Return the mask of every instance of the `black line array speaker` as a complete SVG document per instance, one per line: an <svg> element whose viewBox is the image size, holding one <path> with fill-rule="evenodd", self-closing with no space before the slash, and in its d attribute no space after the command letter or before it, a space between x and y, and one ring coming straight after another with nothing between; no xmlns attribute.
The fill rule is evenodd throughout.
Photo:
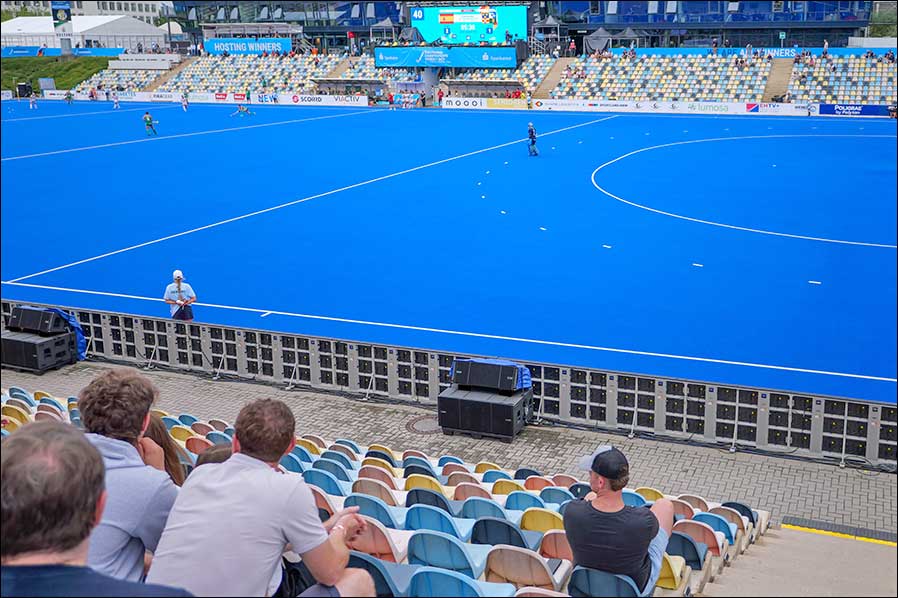
<svg viewBox="0 0 898 598"><path fill-rule="evenodd" d="M453 382L461 387L483 389L509 394L514 393L518 372L517 366L505 365L466 360L456 360L454 364L454 373Z"/></svg>
<svg viewBox="0 0 898 598"><path fill-rule="evenodd" d="M73 363L77 360L77 356L75 344L75 333L69 332L49 337L31 333L2 330L2 346L0 346L0 362L5 367L39 373Z"/></svg>
<svg viewBox="0 0 898 598"><path fill-rule="evenodd" d="M13 331L35 333L43 335L53 335L68 332L68 323L57 313L46 309L28 306L14 306L11 312L7 328Z"/></svg>
<svg viewBox="0 0 898 598"><path fill-rule="evenodd" d="M478 437L485 436L497 438L510 442L522 429L532 416L532 388L523 389L508 395L481 390L463 388L458 385L452 385L438 396L438 422L445 434L461 433Z"/></svg>

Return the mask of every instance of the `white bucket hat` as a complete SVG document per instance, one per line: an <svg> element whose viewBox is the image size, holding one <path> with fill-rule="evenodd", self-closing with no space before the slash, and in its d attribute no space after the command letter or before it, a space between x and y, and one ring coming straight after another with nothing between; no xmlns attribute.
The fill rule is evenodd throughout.
<svg viewBox="0 0 898 598"><path fill-rule="evenodd" d="M184 277L182 272L183 271L175 269L177 270L174 270L172 275L174 280L180 279L184 279Z"/></svg>

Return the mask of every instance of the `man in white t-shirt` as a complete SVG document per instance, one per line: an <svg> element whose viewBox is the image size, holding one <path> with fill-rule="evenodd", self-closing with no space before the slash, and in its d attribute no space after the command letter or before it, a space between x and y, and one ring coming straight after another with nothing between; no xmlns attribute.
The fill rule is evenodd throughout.
<svg viewBox="0 0 898 598"><path fill-rule="evenodd" d="M185 482L171 511L147 578L150 584L173 580L196 596L267 596L277 588L281 573L282 556L286 549L300 554L304 563L318 582L299 596L375 596L373 580L365 570L347 568L350 544L367 526L355 508L344 509L322 524L312 493L300 475L277 471L278 461L295 446L295 422L293 414L283 402L264 398L244 406L236 421L232 455L226 462L205 465L194 470Z"/></svg>

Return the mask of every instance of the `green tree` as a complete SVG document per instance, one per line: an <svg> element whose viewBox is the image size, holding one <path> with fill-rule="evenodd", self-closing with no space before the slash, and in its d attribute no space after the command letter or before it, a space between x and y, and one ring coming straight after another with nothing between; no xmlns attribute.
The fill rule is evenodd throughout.
<svg viewBox="0 0 898 598"><path fill-rule="evenodd" d="M896 37L896 31L898 31L898 27L896 27L896 16L898 16L898 6L894 3L884 3L885 6L875 13L872 17L870 22L869 33L870 37Z"/></svg>
<svg viewBox="0 0 898 598"><path fill-rule="evenodd" d="M4 22L12 19L16 17L35 16L40 16L44 13L36 12L32 11L27 8L21 8L16 10L4 10L0 11L0 22Z"/></svg>

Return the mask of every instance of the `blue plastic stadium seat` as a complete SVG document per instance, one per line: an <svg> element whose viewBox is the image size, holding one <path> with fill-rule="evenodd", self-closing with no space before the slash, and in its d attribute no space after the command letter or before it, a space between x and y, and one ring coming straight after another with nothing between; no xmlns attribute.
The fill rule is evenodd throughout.
<svg viewBox="0 0 898 598"><path fill-rule="evenodd" d="M542 489L540 492L540 498L546 503L553 503L562 504L574 499L574 495L566 488L554 486L550 486Z"/></svg>
<svg viewBox="0 0 898 598"><path fill-rule="evenodd" d="M394 467L398 467L398 466L393 456L386 453L382 451L376 450L370 450L365 453L364 458L371 457L382 459L387 462Z"/></svg>
<svg viewBox="0 0 898 598"><path fill-rule="evenodd" d="M29 404L32 408L36 406L36 403L32 396L29 392L24 389L15 386L11 386L8 390L8 396L11 398L17 398L22 400Z"/></svg>
<svg viewBox="0 0 898 598"><path fill-rule="evenodd" d="M408 560L410 564L424 565L456 571L477 580L484 571L488 554L491 550L491 546L467 544L448 534L427 530L416 531L409 539L408 552Z"/></svg>
<svg viewBox="0 0 898 598"><path fill-rule="evenodd" d="M483 473L483 483L492 483L498 480L503 479L511 480L512 478L509 474L503 471L499 470L489 470Z"/></svg>
<svg viewBox="0 0 898 598"><path fill-rule="evenodd" d="M295 473L302 473L305 469L300 461L296 456L289 452L280 459L280 465L284 467L287 471Z"/></svg>
<svg viewBox="0 0 898 598"><path fill-rule="evenodd" d="M358 462L354 462L351 460L344 454L337 451L329 450L325 450L319 457L323 459L329 459L338 462L341 466L348 471L353 471L358 469ZM304 448L303 446L298 448Z"/></svg>
<svg viewBox="0 0 898 598"><path fill-rule="evenodd" d="M462 507L465 501L450 501L442 494L426 488L414 488L407 493L405 506L410 507L416 504L423 504L432 506L443 510L452 517L464 517L461 513Z"/></svg>
<svg viewBox="0 0 898 598"><path fill-rule="evenodd" d="M471 519L454 518L445 511L439 508L424 504L417 504L408 508L405 528L409 530L430 530L437 531L452 535L464 541L469 541L475 520Z"/></svg>
<svg viewBox="0 0 898 598"><path fill-rule="evenodd" d="M720 506L731 508L737 511L742 516L747 517L756 529L759 522L759 517L758 512L752 509L747 504L731 501L729 502L725 502Z"/></svg>
<svg viewBox="0 0 898 598"><path fill-rule="evenodd" d="M543 536L543 532L522 530L518 526L503 518L484 517L476 520L471 535L471 544L496 545L503 544L538 551Z"/></svg>
<svg viewBox="0 0 898 598"><path fill-rule="evenodd" d="M66 413L67 409L62 406L56 399L49 397L42 397L39 402L41 404L47 404L52 406L56 408L62 414Z"/></svg>
<svg viewBox="0 0 898 598"><path fill-rule="evenodd" d="M344 500L344 508L355 506L359 507L359 514L367 516L377 520L386 527L394 529L406 529L406 519L409 509L404 507L395 507L387 505L384 501L379 498L373 496L357 493L352 493Z"/></svg>
<svg viewBox="0 0 898 598"><path fill-rule="evenodd" d="M693 516L693 520L709 525L715 531L723 532L727 540L729 545L734 545L737 529L736 524L729 523L726 519L719 515L711 513L699 512Z"/></svg>
<svg viewBox="0 0 898 598"><path fill-rule="evenodd" d="M462 517L476 520L485 517L494 517L507 520L519 526L523 515L523 511L506 509L493 500L480 497L470 497L463 502L460 514Z"/></svg>
<svg viewBox="0 0 898 598"><path fill-rule="evenodd" d="M215 431L211 431L206 434L205 438L214 444L219 445L228 445L232 444L232 439L227 435L221 432Z"/></svg>
<svg viewBox="0 0 898 598"><path fill-rule="evenodd" d="M673 530L669 539L665 552L672 556L679 556L683 558L688 566L692 568L693 571L696 575L702 569L708 548L704 543L697 542L687 535Z"/></svg>
<svg viewBox="0 0 898 598"><path fill-rule="evenodd" d="M577 566L572 573L568 586L568 593L573 597L601 597L605 596L627 598L636 598L650 595L654 588L648 588L648 593L644 594L640 592L632 579L624 575L613 574L593 569Z"/></svg>
<svg viewBox="0 0 898 598"><path fill-rule="evenodd" d="M366 570L371 575L374 582L377 597L400 597L408 595L409 582L412 576L422 566L411 564L399 564L387 562L357 551L350 551L348 567Z"/></svg>
<svg viewBox="0 0 898 598"><path fill-rule="evenodd" d="M291 454L295 455L302 462L311 464L315 461L316 457L311 454L306 448L302 446L297 445L291 450Z"/></svg>
<svg viewBox="0 0 898 598"><path fill-rule="evenodd" d="M525 511L529 508L547 508L545 502L537 496L528 492L518 491L509 493L506 499L505 510Z"/></svg>
<svg viewBox="0 0 898 598"><path fill-rule="evenodd" d="M324 470L315 468L311 468L303 472L304 482L317 486L327 494L346 497L350 495L350 483L338 480L334 475Z"/></svg>
<svg viewBox="0 0 898 598"><path fill-rule="evenodd" d="M171 430L175 426L179 426L183 424L176 418L169 416L163 416L161 419L165 425L167 430ZM228 443L230 443L230 439L228 439Z"/></svg>
<svg viewBox="0 0 898 598"><path fill-rule="evenodd" d="M346 439L337 439L334 444L340 444L348 447L352 450L358 455L361 455L362 452L359 446L354 442L350 440Z"/></svg>
<svg viewBox="0 0 898 598"><path fill-rule="evenodd" d="M464 465L464 461L457 457L450 455L443 455L438 460L438 466L442 467L448 463L454 463Z"/></svg>
<svg viewBox="0 0 898 598"><path fill-rule="evenodd" d="M436 472L430 462L417 456L410 456L403 459L401 467L405 468L413 465L417 465L432 472L432 476L436 478Z"/></svg>
<svg viewBox="0 0 898 598"><path fill-rule="evenodd" d="M200 420L194 416L190 414L185 413L178 416L178 420L182 423L181 424L189 428L193 424Z"/></svg>
<svg viewBox="0 0 898 598"><path fill-rule="evenodd" d="M421 598L442 597L510 597L515 595L516 588L513 584L476 581L467 576L457 572L433 567L421 567L412 575L408 588L408 595Z"/></svg>
<svg viewBox="0 0 898 598"><path fill-rule="evenodd" d="M572 485L568 488L575 498L582 498L586 496L592 490L588 484L578 482Z"/></svg>
<svg viewBox="0 0 898 598"><path fill-rule="evenodd" d="M629 506L638 507L646 505L646 501L644 497L637 493L628 489L624 489L622 493L622 498L625 505Z"/></svg>
<svg viewBox="0 0 898 598"><path fill-rule="evenodd" d="M515 473L513 479L518 480L525 480L531 476L542 476L542 474L536 470L529 468L519 468Z"/></svg>
<svg viewBox="0 0 898 598"><path fill-rule="evenodd" d="M351 483L357 479L358 475L354 470L348 470L345 468L338 462L334 460L323 458L319 458L312 463L312 468L323 470L329 472L339 481Z"/></svg>

